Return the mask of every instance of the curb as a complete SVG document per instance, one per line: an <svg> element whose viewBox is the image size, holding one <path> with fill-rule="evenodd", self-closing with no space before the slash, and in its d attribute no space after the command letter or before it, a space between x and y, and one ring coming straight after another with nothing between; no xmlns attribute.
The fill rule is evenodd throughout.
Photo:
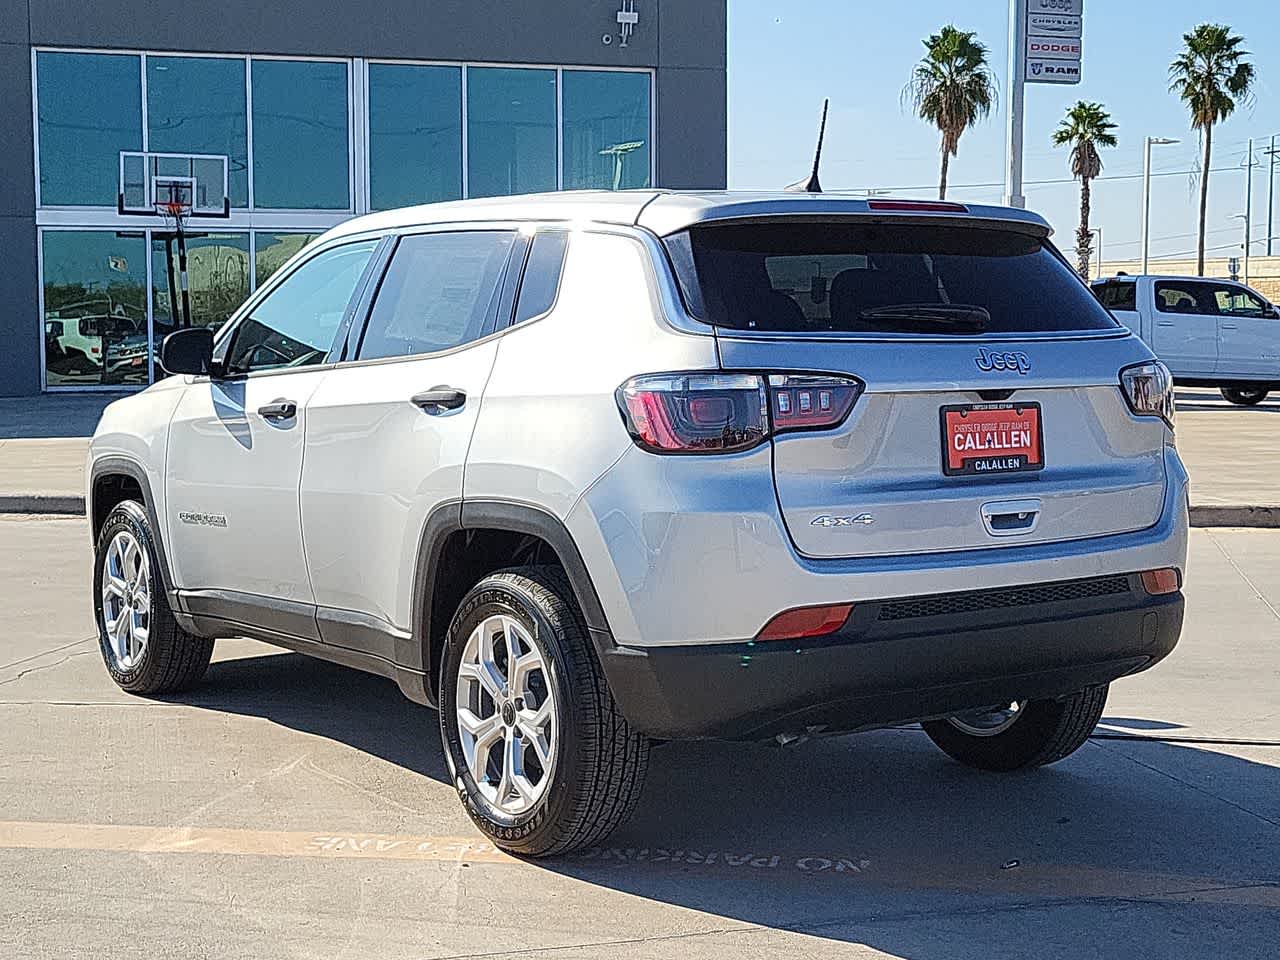
<svg viewBox="0 0 1280 960"><path fill-rule="evenodd" d="M1231 527L1273 529L1280 528L1280 505L1191 505L1190 510L1190 526L1195 527ZM85 516L85 497L77 495L0 494L0 514L72 516L79 517Z"/></svg>
<svg viewBox="0 0 1280 960"><path fill-rule="evenodd" d="M1234 527L1274 529L1280 527L1280 505L1191 505L1190 510L1190 524L1194 527Z"/></svg>
<svg viewBox="0 0 1280 960"><path fill-rule="evenodd" d="M7 494L0 494L0 514L52 515L81 517L85 515L85 497L80 495Z"/></svg>

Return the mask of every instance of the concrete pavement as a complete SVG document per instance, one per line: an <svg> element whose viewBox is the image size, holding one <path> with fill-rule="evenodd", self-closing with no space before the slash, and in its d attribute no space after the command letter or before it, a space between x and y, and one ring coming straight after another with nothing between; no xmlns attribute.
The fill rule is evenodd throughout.
<svg viewBox="0 0 1280 960"><path fill-rule="evenodd" d="M794 748L706 743L659 746L637 816L600 850L554 863L526 864L498 855L478 838L446 779L433 712L404 701L392 683L247 641L221 641L205 683L190 695L148 701L118 692L100 664L89 609L89 545L83 520L0 518L0 847L0 957L201 958L401 957L708 958L895 957L928 960L1005 958L1274 958L1280 911L1280 536L1272 531L1193 530L1186 633L1177 651L1155 670L1116 684L1099 734L1074 757L1048 770L1005 777L973 773L950 762L916 730L898 730L807 743Z"/></svg>

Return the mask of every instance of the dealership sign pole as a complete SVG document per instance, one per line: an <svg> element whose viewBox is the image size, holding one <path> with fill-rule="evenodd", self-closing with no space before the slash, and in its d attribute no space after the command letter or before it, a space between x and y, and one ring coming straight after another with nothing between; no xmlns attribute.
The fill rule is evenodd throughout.
<svg viewBox="0 0 1280 960"><path fill-rule="evenodd" d="M1004 202L1008 206L1025 207L1022 181L1025 83L1079 84L1081 72L1083 0L1010 0L1009 26L1008 95L1006 154L1007 163Z"/></svg>

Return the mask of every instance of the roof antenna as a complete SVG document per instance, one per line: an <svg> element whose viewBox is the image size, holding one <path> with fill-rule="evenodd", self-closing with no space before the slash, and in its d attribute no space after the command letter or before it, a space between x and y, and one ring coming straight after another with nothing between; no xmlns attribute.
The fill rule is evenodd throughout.
<svg viewBox="0 0 1280 960"><path fill-rule="evenodd" d="M819 180L819 170L829 103L829 99L824 99L824 103L813 167L810 176L805 180L799 180L785 187L785 192L804 193L821 193L822 189Z"/></svg>

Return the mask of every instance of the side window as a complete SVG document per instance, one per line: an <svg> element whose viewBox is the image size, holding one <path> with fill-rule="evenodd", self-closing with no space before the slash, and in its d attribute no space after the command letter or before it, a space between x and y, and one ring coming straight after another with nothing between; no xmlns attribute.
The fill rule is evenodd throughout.
<svg viewBox="0 0 1280 960"><path fill-rule="evenodd" d="M568 234L561 231L539 232L534 238L520 286L514 323L519 323L546 313L552 308L556 299L568 243Z"/></svg>
<svg viewBox="0 0 1280 960"><path fill-rule="evenodd" d="M1155 301L1157 310L1164 313L1204 315L1216 316L1218 312L1217 303L1213 287L1207 283L1176 281L1160 281L1155 284Z"/></svg>
<svg viewBox="0 0 1280 960"><path fill-rule="evenodd" d="M1214 293L1219 314L1244 317L1262 317L1269 314L1260 298L1244 288L1230 285L1216 287Z"/></svg>
<svg viewBox="0 0 1280 960"><path fill-rule="evenodd" d="M1136 286L1135 282L1119 281L1109 281L1098 285L1093 288L1102 305L1112 310L1129 311L1136 311Z"/></svg>
<svg viewBox="0 0 1280 960"><path fill-rule="evenodd" d="M373 359L439 352L468 343L483 336L497 296L505 266L516 234L497 231L471 231L411 235L401 238L379 288L357 354L357 359Z"/></svg>
<svg viewBox="0 0 1280 960"><path fill-rule="evenodd" d="M325 360L361 277L377 245L377 239L332 248L315 256L298 267L241 320L230 338L226 356L227 373L246 373L260 370L315 365Z"/></svg>

